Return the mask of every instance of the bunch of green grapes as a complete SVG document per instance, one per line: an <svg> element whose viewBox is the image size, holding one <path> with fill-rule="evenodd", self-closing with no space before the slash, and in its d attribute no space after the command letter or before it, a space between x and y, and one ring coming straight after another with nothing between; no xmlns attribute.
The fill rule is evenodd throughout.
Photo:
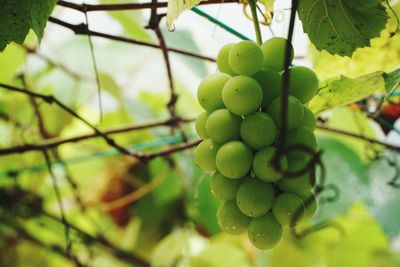
<svg viewBox="0 0 400 267"><path fill-rule="evenodd" d="M222 230L233 235L241 234L247 231L250 240L254 246L260 249L270 249L278 244L282 236L282 227L291 227L298 223L311 219L316 210L316 201L312 191L315 181L313 168L306 167L312 155L303 150L288 148L283 156L276 160L276 145L280 123L281 88L286 42L285 38L272 38L260 46L250 40L224 46L217 55L217 63L220 73L209 75L200 83L197 96L200 105L206 110L199 115L195 125L197 133L203 140L195 150L195 161L202 170L211 174L210 183L214 196L223 201L217 212L217 220ZM317 151L317 143L314 133L316 122L315 115L305 106L318 91L318 80L316 74L307 67L290 67L287 124L288 133L285 137L285 146L302 145L313 151ZM295 55L291 47L291 61Z"/></svg>

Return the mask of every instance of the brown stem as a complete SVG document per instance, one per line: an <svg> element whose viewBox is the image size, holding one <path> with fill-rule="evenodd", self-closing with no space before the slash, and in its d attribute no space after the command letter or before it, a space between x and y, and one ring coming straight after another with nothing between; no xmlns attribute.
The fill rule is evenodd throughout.
<svg viewBox="0 0 400 267"><path fill-rule="evenodd" d="M173 80L172 73L171 64L169 59L168 50L162 33L158 26L157 28L154 29L154 30L156 34L159 41L160 46L163 53L164 60L167 72L168 79L169 81L170 95L170 99L167 105L169 112L172 118L175 118L176 116L175 104L177 100L177 94L175 93Z"/></svg>
<svg viewBox="0 0 400 267"><path fill-rule="evenodd" d="M131 10L161 8L167 7L168 3L166 2L161 2L153 3L155 2L139 3L133 3L111 4L104 4L100 5L90 4L77 4L66 1L58 1L57 5L69 8L74 9L81 12L104 11L112 11ZM199 3L199 5L221 4L226 3L238 3L238 0L223 0L225 1L217 0L210 0Z"/></svg>
<svg viewBox="0 0 400 267"><path fill-rule="evenodd" d="M184 150L197 146L201 141L202 140L196 140L194 141L188 142L176 145L168 148L164 150L158 151L151 153L143 154L142 157L143 158L146 160L150 160L157 157L161 156L165 156Z"/></svg>
<svg viewBox="0 0 400 267"><path fill-rule="evenodd" d="M91 134L86 134L74 137L63 139L54 139L41 144L27 144L4 149L0 149L0 156L12 154L17 153L24 153L32 151L40 151L61 146L61 145L69 143L75 143L89 139L101 137L98 133L93 133ZM129 132L151 128L161 126L170 126L174 125L178 120L182 123L186 123L194 121L194 119L189 119L178 118L174 119L171 119L140 124L134 125L130 125L122 127L111 129L103 131L104 135L109 135L121 133Z"/></svg>
<svg viewBox="0 0 400 267"><path fill-rule="evenodd" d="M50 251L68 260L72 261L75 265L76 266L80 267L84 267L88 265L86 265L80 262L80 261L76 256L72 255L68 255L64 249L60 246L55 244L50 245L45 243L36 237L32 235L27 231L25 229L18 225L12 224L7 224L6 225L4 221L1 221L1 224L5 225L7 227L13 229L16 233L17 231L17 238L21 238L34 244ZM5 233L2 233L2 236L5 235ZM1 233L1 228L0 231Z"/></svg>
<svg viewBox="0 0 400 267"><path fill-rule="evenodd" d="M112 35L100 32L94 31L88 29L86 24L83 23L79 24L71 24L53 17L49 17L49 21L69 29L73 31L76 35L89 35L93 36L121 42L139 45L161 49L160 45L154 44L149 42L141 41L130 38ZM175 48L168 48L168 52L169 51L184 55L194 57L199 59L206 60L212 62L217 61L213 58L201 55L194 52L184 50Z"/></svg>
<svg viewBox="0 0 400 267"><path fill-rule="evenodd" d="M378 144L384 146L389 149L398 152L400 152L400 147L381 141L361 135L350 132L343 130L326 126L321 124L317 125L317 128L321 130L339 134L355 138L359 139L376 144Z"/></svg>
<svg viewBox="0 0 400 267"><path fill-rule="evenodd" d="M79 234L85 239L93 243L100 245L118 258L124 261L132 263L138 266L149 267L150 265L148 262L134 253L123 250L117 247L101 235L97 236L94 236L86 232L75 225L71 223L68 223L68 227ZM59 218L49 213L43 212L44 215L49 218L60 223L65 224Z"/></svg>
<svg viewBox="0 0 400 267"><path fill-rule="evenodd" d="M88 121L75 112L74 110L65 105L55 97L51 95L45 95L12 86L6 84L0 83L0 88L2 88L15 92L23 93L29 96L41 99L49 104L55 104L68 113L82 122L94 131L98 136L103 138L106 143L111 146L118 150L122 154L124 154L141 160L138 155L130 152L130 151L116 143L115 141L99 130Z"/></svg>

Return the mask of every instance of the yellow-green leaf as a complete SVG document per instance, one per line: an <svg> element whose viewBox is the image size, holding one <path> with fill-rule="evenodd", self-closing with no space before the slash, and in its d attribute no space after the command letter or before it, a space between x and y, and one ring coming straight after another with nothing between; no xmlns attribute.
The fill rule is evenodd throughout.
<svg viewBox="0 0 400 267"><path fill-rule="evenodd" d="M263 4L268 12L273 12L274 10L274 6L275 0L259 0L259 2Z"/></svg>
<svg viewBox="0 0 400 267"><path fill-rule="evenodd" d="M375 72L353 79L343 76L337 79L332 79L326 82L324 87L320 88L318 94L309 102L309 108L315 113L319 113L337 106L342 106L362 99L379 90L383 90L385 87L385 81L383 77L383 72Z"/></svg>
<svg viewBox="0 0 400 267"><path fill-rule="evenodd" d="M371 40L371 47L360 48L355 51L351 57L341 57L337 55L331 55L325 51L318 52L316 48L311 45L308 52L313 64L313 68L317 73L319 78L323 80L332 77L343 75L353 78L377 71L383 71L388 72L399 66L400 58L400 32L396 33L393 37L392 33L397 28L397 21L392 12L389 12L390 18L385 28L381 33L379 37ZM397 2L393 7L396 13L400 15L400 2Z"/></svg>
<svg viewBox="0 0 400 267"><path fill-rule="evenodd" d="M191 8L201 2L203 1L201 0L170 0L168 1L167 14L167 27L170 31L174 29L174 23L182 12Z"/></svg>

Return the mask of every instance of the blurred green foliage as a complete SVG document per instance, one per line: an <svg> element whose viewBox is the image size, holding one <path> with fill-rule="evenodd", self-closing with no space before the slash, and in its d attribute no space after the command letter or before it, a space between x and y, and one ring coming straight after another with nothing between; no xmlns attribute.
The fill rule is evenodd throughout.
<svg viewBox="0 0 400 267"><path fill-rule="evenodd" d="M333 228L327 228L300 239L294 238L287 229L283 240L275 250L261 252L252 247L245 236L230 236L220 232L215 216L219 202L210 193L209 178L194 163L192 150L187 150L143 164L134 159L119 155L100 138L62 146L51 153L52 167L60 192L67 221L89 235L108 240L115 247L129 254L144 258L155 267L225 267L319 267L395 267L400 266L400 254L398 246L400 230L399 189L386 185L396 172L388 163L387 158L400 159L386 151L380 146L367 146L365 142L320 131L318 137L326 173L326 183L336 185L340 191L338 201L319 203L318 215L313 219L313 224L329 220L340 224L344 231L343 235ZM109 41L95 42L95 54L98 66L104 106L103 121L99 122L98 98L87 36L70 36L48 46L45 39L36 53L29 53L20 45L10 44L0 56L0 82L10 84L44 94L52 94L101 129L106 129L168 118L166 103L170 100L161 51ZM60 219L59 203L41 151L0 157L0 266L10 267L42 266L75 266L67 257L54 252L54 245L64 248L68 237L72 245L71 252L91 266L137 266L108 247L100 244L71 228L66 238L65 225L44 214L51 214ZM0 149L27 143L40 143L46 138L39 126L39 119L31 99L24 95L0 91ZM177 104L178 113L190 118L200 111L192 89L187 86L188 77L202 77L216 67L201 60L173 54L172 61L181 71L174 72L175 87L179 96ZM157 151L183 141L178 128L172 133L170 127L158 127L112 136L117 142L141 152ZM88 128L56 106L37 101L46 134L53 138L63 138L90 133ZM360 112L345 107L332 110L327 125L346 129L352 132L375 138L381 133L373 122ZM146 16L137 11L107 12L109 20L119 26L121 34L145 41L156 41L154 34L144 28ZM178 30L172 34L163 29L168 45L195 51L199 50L192 33ZM322 54L313 60L321 78L332 70L324 70L320 64L340 69L339 65L322 63L327 58ZM355 63L358 68L345 74L364 74L364 67L371 66L367 61ZM20 226L42 244L38 244L17 232ZM193 125L185 124L181 129L193 140ZM20 204L37 212L31 213L13 207ZM15 197L15 205L5 201L8 196ZM376 152L383 155L379 160L370 159ZM155 67L161 70L148 72ZM118 206L116 200L125 202ZM117 1L101 1L108 4Z"/></svg>

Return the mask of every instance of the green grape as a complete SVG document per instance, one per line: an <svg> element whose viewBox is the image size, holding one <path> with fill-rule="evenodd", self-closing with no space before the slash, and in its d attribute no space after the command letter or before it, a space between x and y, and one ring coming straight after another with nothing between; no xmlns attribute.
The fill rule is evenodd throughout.
<svg viewBox="0 0 400 267"><path fill-rule="evenodd" d="M225 85L222 91L222 96L223 102L228 109L233 113L240 116L242 115L246 115L259 109L262 101L262 91L261 87L256 80L246 76L237 76L230 79Z"/></svg>
<svg viewBox="0 0 400 267"><path fill-rule="evenodd" d="M224 176L218 172L216 172L211 176L210 180L210 184L211 190L214 196L219 199L225 201L233 199L236 197L236 193L239 187L242 182L242 179L231 179Z"/></svg>
<svg viewBox="0 0 400 267"><path fill-rule="evenodd" d="M303 174L295 176L284 177L278 181L278 186L283 192L290 193L302 196L309 194L313 188L315 184L315 172L314 168L312 168ZM289 161L287 171L291 173L302 171L306 168L308 161L303 159L291 159Z"/></svg>
<svg viewBox="0 0 400 267"><path fill-rule="evenodd" d="M291 131L287 134L285 144L287 147L290 146L300 145L308 148L313 151L317 151L317 142L316 138L314 134L310 129L301 126ZM290 149L290 147L286 154L288 158L293 159L308 159L312 157L312 155L304 150L300 148L300 149L296 148Z"/></svg>
<svg viewBox="0 0 400 267"><path fill-rule="evenodd" d="M282 71L284 68L285 51L286 47L287 40L284 38L279 37L275 37L268 40L262 44L261 48L263 53L264 59L263 66L267 68L271 68L276 70L277 71ZM294 55L294 50L292 44L291 46L290 63L293 59Z"/></svg>
<svg viewBox="0 0 400 267"><path fill-rule="evenodd" d="M248 234L250 242L257 248L265 250L270 249L274 247L278 244L282 237L282 233L283 231L282 226L278 223L274 217L271 212L269 212L263 216L257 218L253 218L250 222L248 226Z"/></svg>
<svg viewBox="0 0 400 267"><path fill-rule="evenodd" d="M281 77L278 71L275 70L270 68L263 68L254 75L253 77L261 86L263 93L262 108L266 110L273 99L281 95Z"/></svg>
<svg viewBox="0 0 400 267"><path fill-rule="evenodd" d="M304 113L303 107L301 103L296 97L290 96L288 98L287 121L287 130L291 130L300 126L303 119ZM277 126L280 127L281 121L282 121L280 117L281 113L281 97L278 97L273 100L272 101L269 106L267 112L272 118Z"/></svg>
<svg viewBox="0 0 400 267"><path fill-rule="evenodd" d="M274 142L276 135L276 128L275 124L272 119L268 114L261 112L255 112L245 117L240 127L240 135L244 142L252 148L255 149L260 149L266 147L270 145Z"/></svg>
<svg viewBox="0 0 400 267"><path fill-rule="evenodd" d="M252 152L250 148L243 143L239 141L231 141L221 146L217 153L216 158L216 165L219 172L225 176L229 178L235 179L240 178L246 175L250 171L252 162Z"/></svg>
<svg viewBox="0 0 400 267"><path fill-rule="evenodd" d="M223 202L218 209L217 214L217 221L222 230L227 233L234 235L238 235L245 232L250 221L250 218L241 213L236 204L235 200L228 200L230 201Z"/></svg>
<svg viewBox="0 0 400 267"><path fill-rule="evenodd" d="M306 206L305 209L303 216L301 218L302 221L308 221L312 219L316 212L318 207L317 204L317 200L314 194L312 193L305 197L303 197L303 202L307 204L309 200L309 204L308 205L304 205Z"/></svg>
<svg viewBox="0 0 400 267"><path fill-rule="evenodd" d="M240 129L242 118L233 114L226 109L220 109L211 113L208 118L206 124L206 131L208 136L218 143L225 143L229 141L238 139L240 136Z"/></svg>
<svg viewBox="0 0 400 267"><path fill-rule="evenodd" d="M195 128L197 133L200 138L204 139L208 138L206 130L206 122L208 117L210 113L206 111L204 111L198 116L195 122Z"/></svg>
<svg viewBox="0 0 400 267"><path fill-rule="evenodd" d="M237 192L236 198L236 202L240 211L246 215L250 217L258 217L263 215L271 209L275 196L273 187L268 183L259 180L255 178L251 178L244 181L240 186Z"/></svg>
<svg viewBox="0 0 400 267"><path fill-rule="evenodd" d="M314 72L310 69L306 67L300 66L296 66L291 68L290 72L289 85L289 94L294 96L298 98L302 103L306 103L312 99L316 94L318 90L319 84L318 78Z"/></svg>
<svg viewBox="0 0 400 267"><path fill-rule="evenodd" d="M244 75L250 76L254 74L262 67L263 63L263 53L260 47L255 43L251 41L242 41L237 43L230 49L229 56L229 64L231 68L234 72L239 74Z"/></svg>
<svg viewBox="0 0 400 267"><path fill-rule="evenodd" d="M256 153L254 157L252 167L253 165L253 170L258 178L264 181L269 182L274 182L280 179L282 176L279 171L275 170L273 163L274 157L276 153L276 149L273 147L268 147L260 150ZM288 163L285 156L282 156L280 160L280 167L284 172L287 168Z"/></svg>
<svg viewBox="0 0 400 267"><path fill-rule="evenodd" d="M303 119L301 124L302 126L307 128L311 130L312 131L314 131L316 127L316 119L314 113L309 109L305 107L304 108L304 114Z"/></svg>
<svg viewBox="0 0 400 267"><path fill-rule="evenodd" d="M229 53L234 44L230 43L222 47L219 52L217 56L217 65L220 72L228 74L232 76L235 76L236 74L231 68L229 64Z"/></svg>
<svg viewBox="0 0 400 267"><path fill-rule="evenodd" d="M300 220L301 216L304 212L304 204L302 199L296 195L288 193L284 193L277 196L274 203L272 208L272 212L277 221L282 225L289 225L294 226ZM295 218L295 215L300 217ZM300 213L297 215L298 211Z"/></svg>
<svg viewBox="0 0 400 267"><path fill-rule="evenodd" d="M197 146L194 153L195 153L195 161L203 171L215 171L216 169L216 165L215 163L217 151L218 151L219 147L212 139L205 139Z"/></svg>
<svg viewBox="0 0 400 267"><path fill-rule="evenodd" d="M222 97L222 90L224 86L231 77L227 74L211 74L202 80L198 88L197 94L197 98L200 105L207 111L211 112L215 110L220 108L224 108Z"/></svg>

